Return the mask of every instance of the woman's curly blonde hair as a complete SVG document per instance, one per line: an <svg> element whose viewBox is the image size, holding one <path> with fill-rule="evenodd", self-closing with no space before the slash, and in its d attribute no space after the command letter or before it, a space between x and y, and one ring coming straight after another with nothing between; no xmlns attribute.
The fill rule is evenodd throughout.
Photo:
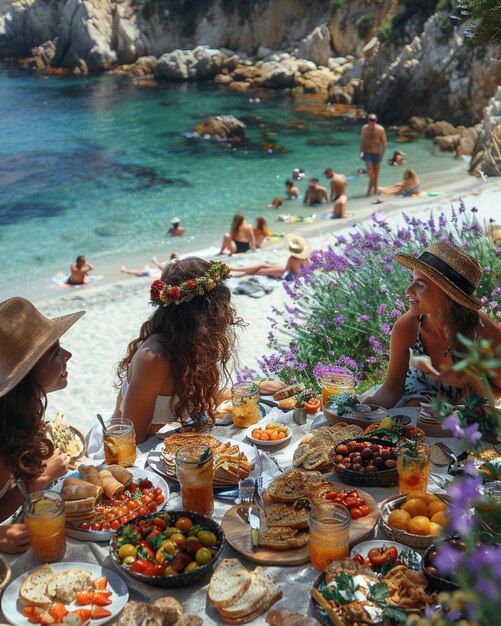
<svg viewBox="0 0 501 626"><path fill-rule="evenodd" d="M158 307L151 317L141 326L139 336L128 345L126 356L119 363L117 372L121 382L126 376L134 355L147 338L155 333L169 356L177 400L174 406L175 413L183 420L191 417L199 430L204 424L204 415L210 425L214 423L214 402L221 387L221 379L223 374L225 385L229 378L228 366L236 340L234 327L244 325L231 305L231 292L226 285L220 284L203 296L198 296L188 301L166 307ZM209 268L209 262L194 256L167 264L162 273L161 279L168 284L174 285L203 276Z"/></svg>

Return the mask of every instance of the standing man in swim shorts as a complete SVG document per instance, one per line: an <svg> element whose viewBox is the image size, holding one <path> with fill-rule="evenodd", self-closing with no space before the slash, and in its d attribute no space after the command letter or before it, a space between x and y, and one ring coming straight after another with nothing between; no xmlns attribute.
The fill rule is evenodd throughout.
<svg viewBox="0 0 501 626"><path fill-rule="evenodd" d="M369 186L367 196L371 196L371 190L376 196L378 178L381 162L384 156L387 146L387 140L384 128L377 123L377 117L375 113L370 113L367 119L368 123L363 126L361 130L360 157L366 162L369 179Z"/></svg>
<svg viewBox="0 0 501 626"><path fill-rule="evenodd" d="M335 173L331 168L327 168L324 172L325 177L330 180L330 201L334 203L332 217L334 219L345 218L346 214L347 196L346 191L347 179L345 175Z"/></svg>

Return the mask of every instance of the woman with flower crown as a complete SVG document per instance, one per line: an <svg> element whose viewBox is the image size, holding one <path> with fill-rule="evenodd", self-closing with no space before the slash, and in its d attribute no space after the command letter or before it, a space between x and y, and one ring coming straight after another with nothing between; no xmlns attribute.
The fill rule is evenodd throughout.
<svg viewBox="0 0 501 626"><path fill-rule="evenodd" d="M130 419L134 424L138 443L142 442L167 422L191 418L198 430L214 421L214 408L218 402L218 396L228 377L227 367L234 344L234 327L242 324L231 304L231 292L223 282L229 277L229 269L223 262L210 262L193 257L167 264L160 279L152 282L150 300L157 309L141 327L138 337L129 344L126 355L118 365L118 374L121 384L114 416Z"/></svg>

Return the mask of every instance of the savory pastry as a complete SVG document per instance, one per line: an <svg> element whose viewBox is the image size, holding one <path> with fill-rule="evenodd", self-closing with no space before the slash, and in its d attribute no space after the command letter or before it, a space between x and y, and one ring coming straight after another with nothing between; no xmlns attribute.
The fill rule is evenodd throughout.
<svg viewBox="0 0 501 626"><path fill-rule="evenodd" d="M116 480L112 474L109 470L102 470L98 472L102 482L104 492L106 496L110 499L114 499L122 493L125 489L123 484Z"/></svg>

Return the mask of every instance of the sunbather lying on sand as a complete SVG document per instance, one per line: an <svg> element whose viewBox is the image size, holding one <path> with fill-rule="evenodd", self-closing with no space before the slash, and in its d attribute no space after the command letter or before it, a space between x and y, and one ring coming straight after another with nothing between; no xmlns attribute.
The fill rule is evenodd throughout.
<svg viewBox="0 0 501 626"><path fill-rule="evenodd" d="M310 249L308 244L302 237L295 235L290 235L285 238L285 242L290 255L285 265L275 265L264 263L259 264L242 268L231 268L231 276L255 275L268 276L288 280L299 273L300 268L304 265L308 264Z"/></svg>
<svg viewBox="0 0 501 626"><path fill-rule="evenodd" d="M402 195L405 197L416 195L420 193L420 181L415 171L411 168L407 168L404 172L403 177L403 183L397 183L393 185L384 187L378 187L378 193L396 195Z"/></svg>

